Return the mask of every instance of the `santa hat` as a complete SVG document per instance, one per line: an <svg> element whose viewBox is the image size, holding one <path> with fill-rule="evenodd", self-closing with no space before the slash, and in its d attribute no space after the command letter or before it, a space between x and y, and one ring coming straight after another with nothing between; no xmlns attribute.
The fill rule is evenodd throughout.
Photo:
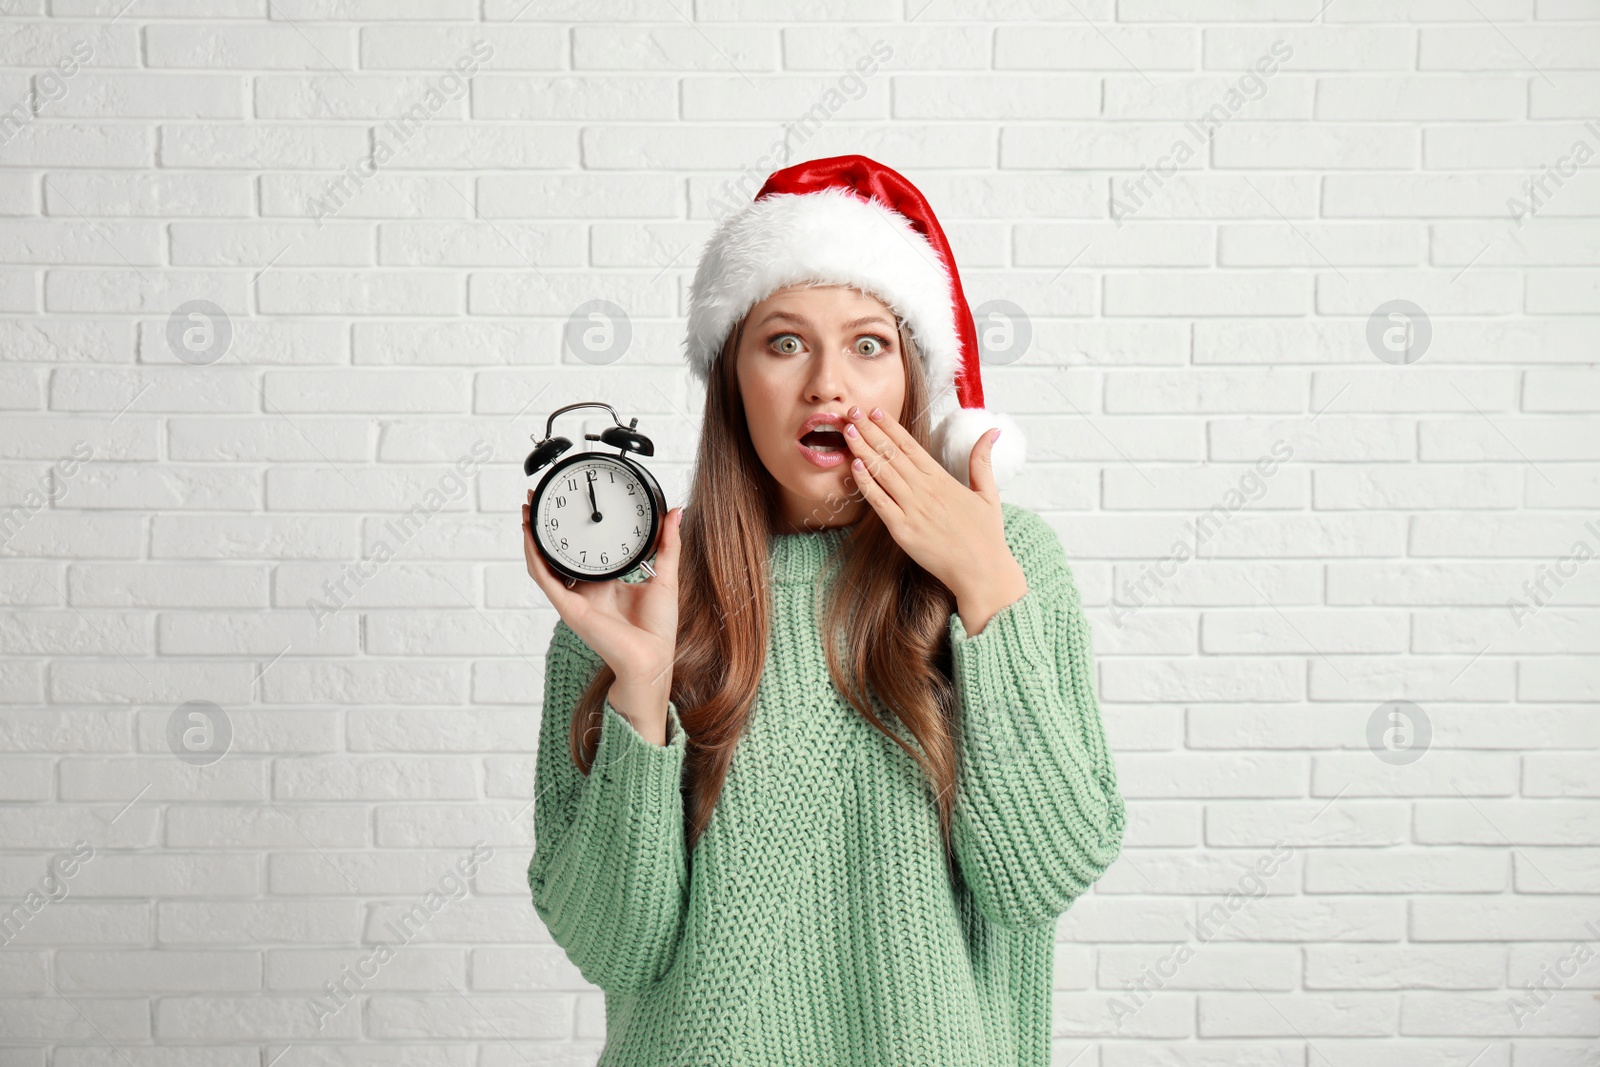
<svg viewBox="0 0 1600 1067"><path fill-rule="evenodd" d="M925 197L904 176L862 155L845 155L804 162L772 173L752 202L720 222L703 252L690 290L686 354L693 375L704 384L730 332L754 305L784 286L809 282L846 284L877 297L906 322L922 356L929 400L933 453L952 475L968 485L968 461L974 444L991 427L1004 430L991 449L996 484L1004 483L1025 465L1025 441L1020 427L1007 415L985 409L976 330L946 237Z"/></svg>

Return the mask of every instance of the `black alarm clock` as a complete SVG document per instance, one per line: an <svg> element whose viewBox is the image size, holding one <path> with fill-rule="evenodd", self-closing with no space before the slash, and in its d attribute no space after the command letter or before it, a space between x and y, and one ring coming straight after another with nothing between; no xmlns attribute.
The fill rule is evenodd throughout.
<svg viewBox="0 0 1600 1067"><path fill-rule="evenodd" d="M530 518L536 548L553 570L564 577L569 589L578 581L598 582L618 578L639 567L654 577L648 558L653 557L668 508L657 480L628 454L653 456L653 442L636 431L637 417L624 426L611 406L597 402L581 402L563 406L550 414L543 439L534 438L536 446L523 463L528 478L548 467L534 487ZM553 435L553 422L563 413L583 407L604 408L617 424L597 434L585 434L585 439L618 448L617 454L594 451L579 452L562 458L573 442Z"/></svg>

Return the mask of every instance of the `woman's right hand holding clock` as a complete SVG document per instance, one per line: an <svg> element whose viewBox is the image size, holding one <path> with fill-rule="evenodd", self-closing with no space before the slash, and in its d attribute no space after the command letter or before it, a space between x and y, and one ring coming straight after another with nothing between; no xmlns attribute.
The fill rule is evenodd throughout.
<svg viewBox="0 0 1600 1067"><path fill-rule="evenodd" d="M678 622L678 570L682 506L670 510L663 523L660 544L652 565L656 575L640 582L579 582L572 588L548 566L535 544L531 521L532 490L521 511L528 571L566 624L615 671L616 677L608 694L613 707L627 718L644 738L664 745Z"/></svg>

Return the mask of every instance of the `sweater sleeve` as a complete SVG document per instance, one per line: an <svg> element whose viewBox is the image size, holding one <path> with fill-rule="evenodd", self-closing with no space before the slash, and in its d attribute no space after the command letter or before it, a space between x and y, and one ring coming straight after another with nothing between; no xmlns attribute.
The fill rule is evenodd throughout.
<svg viewBox="0 0 1600 1067"><path fill-rule="evenodd" d="M678 941L688 884L680 781L687 740L675 705L669 702L668 744L648 742L606 699L603 706L598 748L588 776L580 773L571 758L568 737L576 702L602 660L563 622L558 622L547 656L543 710L535 774L535 850L527 872L534 907L553 937L586 979L609 994L632 995L644 989L666 971Z"/></svg>
<svg viewBox="0 0 1600 1067"><path fill-rule="evenodd" d="M1090 633L1060 539L1047 522L1029 510L1004 502L1006 539L1030 586L1025 596L998 611L976 636L968 636L958 614L950 618L953 677L960 704L961 743L952 837L953 851L979 911L992 922L1007 928L1027 928L1053 921L1105 871L1120 852L1126 816L1095 693Z"/></svg>

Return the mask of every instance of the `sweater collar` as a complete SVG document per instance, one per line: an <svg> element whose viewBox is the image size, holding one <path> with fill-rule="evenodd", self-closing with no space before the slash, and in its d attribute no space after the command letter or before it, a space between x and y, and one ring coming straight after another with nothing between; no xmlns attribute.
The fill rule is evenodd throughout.
<svg viewBox="0 0 1600 1067"><path fill-rule="evenodd" d="M769 535L769 555L772 583L780 585L814 582L830 556L845 539L852 527L842 526L814 531Z"/></svg>

